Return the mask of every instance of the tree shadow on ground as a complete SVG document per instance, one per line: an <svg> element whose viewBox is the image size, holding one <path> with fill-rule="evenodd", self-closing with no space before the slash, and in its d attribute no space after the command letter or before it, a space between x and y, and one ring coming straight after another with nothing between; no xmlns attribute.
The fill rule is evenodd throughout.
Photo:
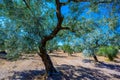
<svg viewBox="0 0 120 80"><path fill-rule="evenodd" d="M82 62L87 63L96 62L93 60L87 59L83 59Z"/></svg>
<svg viewBox="0 0 120 80"><path fill-rule="evenodd" d="M102 72L100 70L87 68L79 66L75 67L77 66L68 65L64 64L66 65L61 65L56 68L62 73L60 74L64 77L61 79L49 79L52 80L82 80L80 79L85 80L109 80L110 78L110 77L106 75ZM14 72L14 74L11 78L10 80L34 80L35 77L39 75L44 75L45 71L43 70L39 71L41 70L29 70L31 71L16 72ZM48 78L47 80L49 80Z"/></svg>
<svg viewBox="0 0 120 80"><path fill-rule="evenodd" d="M66 80L82 80L80 79L85 80L107 80L108 79L109 80L110 78L110 77L106 75L102 72L100 70L87 68L79 66L76 67L71 65L60 65L62 66L58 67L59 70L63 72L63 76L64 76Z"/></svg>
<svg viewBox="0 0 120 80"><path fill-rule="evenodd" d="M13 76L8 79L10 80L34 80L35 77L39 75L44 75L45 73L45 71L43 70L31 70L27 71L19 72L14 72L14 75Z"/></svg>
<svg viewBox="0 0 120 80"><path fill-rule="evenodd" d="M119 75L117 74L111 74L111 76L115 77L113 78L118 78L120 80L120 73Z"/></svg>
<svg viewBox="0 0 120 80"><path fill-rule="evenodd" d="M120 72L120 65L115 64L111 64L103 62L100 62L100 61L94 65L96 66L94 67L105 68L113 70ZM82 62L87 63L96 62L93 60L87 59L83 59ZM115 63L117 63L116 61Z"/></svg>
<svg viewBox="0 0 120 80"><path fill-rule="evenodd" d="M98 62L100 63L95 65L95 66L101 68L105 68L113 70L120 72L120 65L115 64L111 64L103 62Z"/></svg>
<svg viewBox="0 0 120 80"><path fill-rule="evenodd" d="M120 63L120 61L116 60L113 61L116 63Z"/></svg>

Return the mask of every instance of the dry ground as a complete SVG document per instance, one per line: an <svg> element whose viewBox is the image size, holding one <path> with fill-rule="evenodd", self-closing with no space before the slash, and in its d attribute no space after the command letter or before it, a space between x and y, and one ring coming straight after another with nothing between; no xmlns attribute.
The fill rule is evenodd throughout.
<svg viewBox="0 0 120 80"><path fill-rule="evenodd" d="M77 53L72 56L68 56L67 54L60 52L54 52L54 54L50 54L52 60L57 70L61 71L63 74L64 79L62 80L120 80L120 56L117 57L114 62L110 62L105 59L107 58L102 57L98 57L98 59L102 62L98 63L95 63L92 58L84 58L79 52L79 54ZM37 76L41 75L45 73L44 68L44 66L42 62L41 61L40 57L36 54L34 55L24 55L20 60L14 61L12 62L0 59L0 80L35 80L36 76ZM40 78L39 80L41 80Z"/></svg>

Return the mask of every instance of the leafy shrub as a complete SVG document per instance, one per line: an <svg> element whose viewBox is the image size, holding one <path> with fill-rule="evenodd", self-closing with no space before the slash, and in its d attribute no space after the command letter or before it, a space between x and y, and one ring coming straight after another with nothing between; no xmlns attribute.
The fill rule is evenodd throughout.
<svg viewBox="0 0 120 80"><path fill-rule="evenodd" d="M100 47L97 53L99 56L105 56L106 57L107 50L106 47Z"/></svg>
<svg viewBox="0 0 120 80"><path fill-rule="evenodd" d="M83 48L80 46L72 46L75 48L73 49L75 53L79 53L82 52Z"/></svg>
<svg viewBox="0 0 120 80"><path fill-rule="evenodd" d="M89 49L84 49L82 52L85 57L91 57L93 54L93 50Z"/></svg>
<svg viewBox="0 0 120 80"><path fill-rule="evenodd" d="M99 48L99 49L97 53L98 55L108 57L109 60L112 61L113 61L115 57L116 57L118 52L118 48L111 46L106 47L108 46L104 47Z"/></svg>
<svg viewBox="0 0 120 80"><path fill-rule="evenodd" d="M12 53L8 53L6 56L7 60L13 61L18 59L21 55L22 54L19 54L16 52Z"/></svg>
<svg viewBox="0 0 120 80"><path fill-rule="evenodd" d="M68 53L68 55L69 55L73 54L73 50L71 46L69 45L63 45L62 48L63 51Z"/></svg>

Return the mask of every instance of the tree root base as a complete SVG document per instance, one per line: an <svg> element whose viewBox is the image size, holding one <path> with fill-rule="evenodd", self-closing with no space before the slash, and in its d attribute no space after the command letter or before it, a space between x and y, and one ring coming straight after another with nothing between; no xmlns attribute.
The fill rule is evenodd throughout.
<svg viewBox="0 0 120 80"><path fill-rule="evenodd" d="M63 73L61 72L55 72L57 73L52 73L48 75L48 74L45 73L45 74L37 76L34 80L65 80L63 76Z"/></svg>

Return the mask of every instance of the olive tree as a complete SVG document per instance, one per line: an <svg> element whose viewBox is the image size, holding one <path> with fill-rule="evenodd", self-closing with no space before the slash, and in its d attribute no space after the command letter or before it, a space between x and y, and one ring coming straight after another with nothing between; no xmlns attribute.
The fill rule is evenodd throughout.
<svg viewBox="0 0 120 80"><path fill-rule="evenodd" d="M116 6L119 6L120 1L108 0L94 0L96 1L88 0L69 0L65 1L59 0L2 0L0 4L1 8L0 12L1 10L0 16L4 17L9 25L6 26L6 30L7 28L11 28L14 30L9 30L10 33L8 35L7 31L4 33L7 33L8 39L5 39L9 41L4 43L10 46L8 52L13 50L11 49L13 49L17 51L20 50L20 52L25 51L35 50L41 58L45 66L46 73L50 76L55 74L58 73L56 69L54 67L49 55L47 54L47 50L46 45L48 42L49 41L56 37L59 32L63 31L63 37L66 33L65 29L66 30L73 33L80 35L81 34L85 34L87 32L91 31L92 28L88 29L88 26L84 25L77 26L80 24L82 24L78 22L81 21L83 22L81 23L85 23L88 21L82 21L83 18L81 20L78 20L77 15L80 16L78 13L80 13L84 8L85 10L86 6L80 7L78 6L87 2L92 11L97 11L98 4L105 4L105 6L112 4L114 4L112 7L115 9L111 11L117 11L118 7L117 9ZM70 9L71 13L75 13L74 16L68 15L65 17L61 10L65 5L69 5L69 11ZM117 24L111 19L113 19L112 16L109 20L112 27L113 25ZM82 33L79 31L84 27L85 27L82 32ZM21 47L21 49L18 48ZM77 24L76 22L77 19ZM73 25L68 25L71 24ZM13 27L10 26L12 25ZM19 34L21 33L22 35ZM12 41L13 43L10 42ZM72 21L71 19L72 17Z"/></svg>

